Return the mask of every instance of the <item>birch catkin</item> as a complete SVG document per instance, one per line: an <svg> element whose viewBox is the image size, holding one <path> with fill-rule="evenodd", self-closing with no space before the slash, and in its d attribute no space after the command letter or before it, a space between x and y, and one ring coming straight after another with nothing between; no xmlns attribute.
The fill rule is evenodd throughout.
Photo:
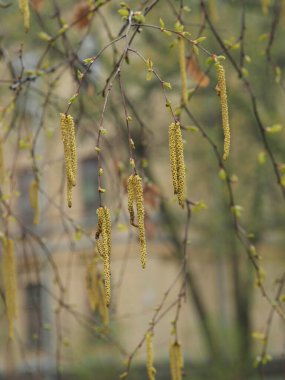
<svg viewBox="0 0 285 380"><path fill-rule="evenodd" d="M142 268L145 268L146 264L146 259L147 253L145 232L144 219L145 210L144 212L143 191L142 180L140 176L136 174L137 175L131 175L128 179L128 188L127 186L128 194L128 210L130 214L130 220L131 224L138 227L139 231L140 252ZM135 203L136 207L138 224L137 226L134 222L134 217L135 219L133 204Z"/></svg>
<svg viewBox="0 0 285 380"><path fill-rule="evenodd" d="M174 190L174 194L177 194L179 205L183 208L185 203L186 195L186 172L184 158L184 154L183 141L181 131L180 122L175 122L177 123L172 123L169 127L169 147L171 170L172 174L172 178Z"/></svg>
<svg viewBox="0 0 285 380"><path fill-rule="evenodd" d="M74 121L72 116L61 113L60 116L60 120L61 134L64 147L65 165L66 169L67 183L67 199L68 207L72 207L72 187L76 185L77 160L76 146L75 133Z"/></svg>
<svg viewBox="0 0 285 380"><path fill-rule="evenodd" d="M19 0L19 7L21 12L23 16L23 19L25 32L28 32L30 25L30 13L29 4L29 0Z"/></svg>
<svg viewBox="0 0 285 380"><path fill-rule="evenodd" d="M183 105L186 105L188 100L187 87L187 76L186 69L185 50L185 43L184 38L180 37L179 37L178 41L179 53L179 59L180 71L181 83L182 101Z"/></svg>
<svg viewBox="0 0 285 380"><path fill-rule="evenodd" d="M100 249L103 261L104 269L105 298L106 305L109 306L110 302L111 294L111 278L110 267L111 245L111 223L110 212L108 208L105 206L97 208L98 221L96 235L95 234L97 241L101 237L102 243L98 241L100 245Z"/></svg>
<svg viewBox="0 0 285 380"><path fill-rule="evenodd" d="M171 379L174 380L182 380L182 373L184 364L183 361L183 357L181 349L181 345L177 342L174 342L170 347L170 361Z"/></svg>
<svg viewBox="0 0 285 380"><path fill-rule="evenodd" d="M4 238L2 242L3 244L3 276L4 286L6 305L6 309L8 324L9 337L13 339L14 333L14 321L17 316L17 285L16 268L14 248L14 244L12 240L8 238Z"/></svg>
<svg viewBox="0 0 285 380"><path fill-rule="evenodd" d="M29 190L29 195L31 207L32 207L34 211L34 215L33 222L34 224L38 224L39 222L39 202L38 197L39 185L38 180L33 180L31 183Z"/></svg>
<svg viewBox="0 0 285 380"><path fill-rule="evenodd" d="M0 181L2 182L4 179L4 160L3 143L3 139L0 135Z"/></svg>
<svg viewBox="0 0 285 380"><path fill-rule="evenodd" d="M99 302L99 298L98 281L97 274L96 263L95 259L93 259L88 263L87 267L85 281L86 279L86 288L90 307L94 312Z"/></svg>
<svg viewBox="0 0 285 380"><path fill-rule="evenodd" d="M155 375L156 371L154 367L153 366L153 346L152 339L153 335L152 332L148 332L146 336L146 340L147 358L147 369L148 379L151 380L155 380Z"/></svg>
<svg viewBox="0 0 285 380"><path fill-rule="evenodd" d="M87 264L86 275L86 287L89 303L92 310L94 313L98 308L101 319L106 327L109 323L109 316L108 309L106 305L105 290L102 281L101 277L97 271L97 266L96 259L94 258Z"/></svg>
<svg viewBox="0 0 285 380"><path fill-rule="evenodd" d="M223 159L225 160L228 158L230 149L230 128L229 124L228 107L227 95L226 86L225 72L223 67L218 61L215 65L217 72L217 81L218 81L217 85L218 93L220 97L221 108L222 118L222 123L224 135L224 148Z"/></svg>

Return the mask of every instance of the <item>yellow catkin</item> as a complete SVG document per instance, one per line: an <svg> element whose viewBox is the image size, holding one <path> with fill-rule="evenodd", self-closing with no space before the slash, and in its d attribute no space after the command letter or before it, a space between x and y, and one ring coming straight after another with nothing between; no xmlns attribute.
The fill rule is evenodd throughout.
<svg viewBox="0 0 285 380"><path fill-rule="evenodd" d="M88 263L87 267L85 281L86 279L86 287L90 308L94 311L95 311L99 302L99 291L98 286L99 288L97 275L96 262L94 258Z"/></svg>
<svg viewBox="0 0 285 380"><path fill-rule="evenodd" d="M152 339L153 335L152 332L148 332L146 335L146 340L147 358L147 369L148 379L151 380L155 380L155 375L156 371L153 365L153 346Z"/></svg>
<svg viewBox="0 0 285 380"><path fill-rule="evenodd" d="M62 113L60 115L60 122L61 134L64 147L65 164L66 168L67 184L67 202L69 207L72 207L72 187L76 185L77 160L76 146L75 135L75 130L73 118L71 115L66 115Z"/></svg>
<svg viewBox="0 0 285 380"><path fill-rule="evenodd" d="M8 324L9 337L13 339L14 333L14 321L17 316L17 287L16 266L14 248L14 244L12 240L8 238L3 238L3 262L2 266L6 305L6 309Z"/></svg>
<svg viewBox="0 0 285 380"><path fill-rule="evenodd" d="M111 293L111 278L110 267L111 245L111 223L110 212L108 208L106 206L97 208L98 222L96 234L96 239L102 238L102 242L100 246L104 267L104 273L105 295L105 302L108 307L110 303Z"/></svg>
<svg viewBox="0 0 285 380"><path fill-rule="evenodd" d="M186 171L184 157L184 151L183 142L180 124L181 123L177 122L173 123L169 126L169 149L172 178L174 190L174 194L177 194L179 205L183 208L185 203L186 195Z"/></svg>
<svg viewBox="0 0 285 380"><path fill-rule="evenodd" d="M29 4L29 0L19 0L19 7L21 12L23 16L24 28L26 32L28 32L30 25L30 13Z"/></svg>
<svg viewBox="0 0 285 380"><path fill-rule="evenodd" d="M186 105L188 100L187 87L187 77L186 68L185 49L185 43L184 38L180 37L179 37L178 41L179 55L180 75L181 79L181 83L182 101L183 105Z"/></svg>
<svg viewBox="0 0 285 380"><path fill-rule="evenodd" d="M29 192L30 204L34 211L34 215L33 222L35 224L39 224L39 193L38 195L39 189L39 184L38 180L33 180L30 185Z"/></svg>
<svg viewBox="0 0 285 380"><path fill-rule="evenodd" d="M217 9L217 4L216 0L209 0L208 3L209 10L209 14L212 20L214 21L218 21L219 17Z"/></svg>
<svg viewBox="0 0 285 380"><path fill-rule="evenodd" d="M226 85L225 72L223 67L219 62L215 64L215 65L217 72L217 82L218 92L220 97L221 107L222 119L222 123L224 135L224 150L223 159L225 160L228 158L230 149L230 128L229 124L228 107L227 94Z"/></svg>
<svg viewBox="0 0 285 380"><path fill-rule="evenodd" d="M98 309L101 318L104 325L107 326L109 323L109 313L108 309L106 305L105 291L103 283L101 277L97 271L97 266L96 259L92 257L92 260L88 263L86 271L86 288L90 307L94 313Z"/></svg>
<svg viewBox="0 0 285 380"><path fill-rule="evenodd" d="M103 283L101 279L98 279L98 284L99 298L99 302L98 307L100 316L102 321L105 326L108 326L109 324L109 310L106 304L105 299L106 299L105 292L105 287L104 289Z"/></svg>
<svg viewBox="0 0 285 380"><path fill-rule="evenodd" d="M170 161L172 176L173 187L174 189L174 194L178 194L178 174L177 167L176 148L176 127L175 123L172 123L169 127L169 145Z"/></svg>
<svg viewBox="0 0 285 380"><path fill-rule="evenodd" d="M4 158L3 143L3 139L0 135L0 180L1 182L0 186L1 186L4 179L5 170L4 169Z"/></svg>
<svg viewBox="0 0 285 380"><path fill-rule="evenodd" d="M170 347L170 361L171 379L174 380L182 380L182 373L184 365L183 361L183 357L182 353L181 346L178 342L174 342Z"/></svg>
<svg viewBox="0 0 285 380"><path fill-rule="evenodd" d="M264 14L268 14L269 9L271 1L272 0L261 0L262 11Z"/></svg>
<svg viewBox="0 0 285 380"><path fill-rule="evenodd" d="M131 225L135 225L134 222L135 217L134 208L133 206L135 198L134 194L133 181L133 175L132 175L128 178L127 185L128 203L128 210L130 217L130 221Z"/></svg>
<svg viewBox="0 0 285 380"><path fill-rule="evenodd" d="M145 211L144 212L143 191L142 180L140 176L136 174L137 175L131 175L128 180L128 208L130 215L131 224L135 225L134 220L134 212L133 205L135 202L137 213L138 226L139 232L140 252L142 268L145 268L146 264L146 259L147 253L146 242L144 221L144 217Z"/></svg>

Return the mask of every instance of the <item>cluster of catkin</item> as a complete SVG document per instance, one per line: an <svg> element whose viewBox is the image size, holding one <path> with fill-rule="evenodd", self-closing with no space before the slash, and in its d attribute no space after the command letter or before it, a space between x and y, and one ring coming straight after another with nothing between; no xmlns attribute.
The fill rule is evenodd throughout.
<svg viewBox="0 0 285 380"><path fill-rule="evenodd" d="M105 295L105 302L108 307L110 303L111 293L111 273L110 269L111 247L111 224L110 211L106 206L102 206L97 209L98 221L96 233L95 237L97 242L96 242L98 253L102 257L104 269L103 271L104 273Z"/></svg>
<svg viewBox="0 0 285 380"><path fill-rule="evenodd" d="M19 7L21 12L23 16L24 28L26 32L28 32L30 25L30 13L29 4L29 0L19 0Z"/></svg>
<svg viewBox="0 0 285 380"><path fill-rule="evenodd" d="M170 347L170 361L171 379L174 380L182 380L182 375L184 364L181 346L178 342L174 342Z"/></svg>
<svg viewBox="0 0 285 380"><path fill-rule="evenodd" d="M147 358L147 369L148 379L151 380L155 380L155 377L156 371L153 365L153 345L152 340L153 334L150 330L146 335L146 340Z"/></svg>
<svg viewBox="0 0 285 380"><path fill-rule="evenodd" d="M72 207L72 189L76 184L77 157L76 150L75 130L74 121L72 116L61 113L60 116L60 123L62 139L64 147L65 164L66 168L67 184L67 199L68 207Z"/></svg>
<svg viewBox="0 0 285 380"><path fill-rule="evenodd" d="M187 85L187 76L186 69L185 50L185 43L184 38L180 37L179 37L178 41L179 53L179 57L180 73L181 81L182 101L183 105L186 105L188 100Z"/></svg>
<svg viewBox="0 0 285 380"><path fill-rule="evenodd" d="M8 324L9 337L13 339L14 333L14 321L17 316L17 285L16 266L14 248L14 242L10 238L2 237L3 253L3 261L2 265L3 275L4 289L5 293L6 309Z"/></svg>
<svg viewBox="0 0 285 380"><path fill-rule="evenodd" d="M184 154L183 141L182 137L180 123L176 122L169 125L169 142L170 162L171 166L172 178L174 190L174 194L177 194L179 205L183 208L185 203L186 195L186 172L184 158Z"/></svg>
<svg viewBox="0 0 285 380"><path fill-rule="evenodd" d="M145 233L144 218L145 211L144 210L143 193L142 180L140 176L136 174L129 176L127 184L128 202L128 209L130 217L130 222L133 226L138 227L139 232L140 252L142 268L145 268L146 264L146 258L147 254ZM138 225L135 224L135 218L134 203L137 211L137 217Z"/></svg>
<svg viewBox="0 0 285 380"><path fill-rule="evenodd" d="M230 149L230 131L228 111L228 106L226 86L225 72L223 66L219 63L221 62L217 62L215 65L217 72L217 91L220 97L221 107L222 119L222 123L224 135L224 150L223 159L225 160L228 158Z"/></svg>
<svg viewBox="0 0 285 380"><path fill-rule="evenodd" d="M37 179L36 179L32 181L30 185L29 192L30 203L34 211L34 215L33 222L35 224L39 224L39 183Z"/></svg>
<svg viewBox="0 0 285 380"><path fill-rule="evenodd" d="M90 307L94 313L98 309L100 315L103 322L106 327L109 323L109 315L107 305L106 307L105 291L101 277L98 273L97 268L97 263L95 258L92 258L87 266L86 275L86 286Z"/></svg>

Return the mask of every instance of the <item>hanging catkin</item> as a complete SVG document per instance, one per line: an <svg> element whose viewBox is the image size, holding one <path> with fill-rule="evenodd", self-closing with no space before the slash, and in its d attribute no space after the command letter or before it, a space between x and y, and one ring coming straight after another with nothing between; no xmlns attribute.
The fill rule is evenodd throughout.
<svg viewBox="0 0 285 380"><path fill-rule="evenodd" d="M153 335L152 332L148 332L146 336L146 340L147 358L147 369L148 379L151 380L155 380L155 375L156 371L153 365L153 346L152 339Z"/></svg>
<svg viewBox="0 0 285 380"><path fill-rule="evenodd" d="M29 192L30 204L34 211L34 215L33 222L34 224L38 224L39 222L39 199L38 201L39 193L38 195L39 189L39 184L38 180L33 180L30 185Z"/></svg>
<svg viewBox="0 0 285 380"><path fill-rule="evenodd" d="M108 208L105 206L97 208L98 221L96 235L95 234L96 240L101 239L101 243L99 240L97 243L97 247L98 251L101 251L104 267L104 273L105 295L105 302L108 307L110 303L111 291L111 280L110 267L111 245L111 225L110 212Z"/></svg>
<svg viewBox="0 0 285 380"><path fill-rule="evenodd" d="M109 310L106 304L105 299L106 301L105 289L101 278L99 278L98 281L99 300L98 307L100 316L102 321L105 326L108 326L109 322Z"/></svg>
<svg viewBox="0 0 285 380"><path fill-rule="evenodd" d="M4 287L6 304L6 312L8 323L9 338L13 338L14 334L14 321L17 316L17 287L16 268L14 248L14 244L12 240L8 238L2 238L3 250L3 262L2 266Z"/></svg>
<svg viewBox="0 0 285 380"><path fill-rule="evenodd" d="M94 313L98 307L99 313L103 323L107 326L109 323L109 314L108 309L106 305L105 291L101 277L97 271L97 266L96 259L92 257L92 260L88 263L86 271L86 288L90 306L90 307Z"/></svg>
<svg viewBox="0 0 285 380"><path fill-rule="evenodd" d="M271 1L272 0L261 0L262 11L264 14L268 14L269 9Z"/></svg>
<svg viewBox="0 0 285 380"><path fill-rule="evenodd" d="M60 116L60 120L61 134L64 147L65 165L66 169L67 183L67 199L68 207L72 207L72 187L76 185L77 158L76 149L75 130L73 118L72 116L61 113Z"/></svg>
<svg viewBox="0 0 285 380"><path fill-rule="evenodd" d="M169 127L169 147L171 170L172 174L172 178L174 190L174 194L177 194L179 205L183 208L185 203L186 195L186 174L184 158L184 154L183 141L181 131L180 122L175 122L177 123L172 123Z"/></svg>
<svg viewBox="0 0 285 380"><path fill-rule="evenodd" d="M174 380L182 380L182 373L184 364L183 363L183 357L181 349L181 345L178 342L174 342L170 347L170 361L171 379Z"/></svg>
<svg viewBox="0 0 285 380"><path fill-rule="evenodd" d="M19 7L21 12L23 16L23 19L25 32L28 32L30 25L30 13L29 4L29 0L19 0Z"/></svg>
<svg viewBox="0 0 285 380"><path fill-rule="evenodd" d="M147 254L146 243L145 231L144 220L144 214L143 191L142 180L139 175L135 174L136 175L131 175L128 179L128 184L127 188L128 194L128 209L130 216L130 221L132 225L138 227L139 231L140 252L142 268L145 268L146 264L146 258ZM137 213L137 219L138 223L137 226L134 222L135 215L133 205L135 202Z"/></svg>
<svg viewBox="0 0 285 380"><path fill-rule="evenodd" d="M230 131L228 111L227 93L226 89L226 85L225 72L223 67L218 61L215 65L217 72L217 91L220 97L221 108L222 118L222 123L224 135L224 148L223 159L225 160L228 158L230 149Z"/></svg>
<svg viewBox="0 0 285 380"><path fill-rule="evenodd" d="M186 68L185 49L185 43L184 38L180 37L178 38L179 58L180 71L181 83L182 101L183 105L186 105L188 100L187 87L187 77Z"/></svg>
<svg viewBox="0 0 285 380"><path fill-rule="evenodd" d="M4 179L4 172L5 174L4 167L4 160L3 143L3 139L0 135L0 176L1 186Z"/></svg>
<svg viewBox="0 0 285 380"><path fill-rule="evenodd" d="M94 312L99 302L99 297L98 280L97 275L96 262L94 258L88 263L87 267L86 274L85 280L86 278L86 288L90 307Z"/></svg>

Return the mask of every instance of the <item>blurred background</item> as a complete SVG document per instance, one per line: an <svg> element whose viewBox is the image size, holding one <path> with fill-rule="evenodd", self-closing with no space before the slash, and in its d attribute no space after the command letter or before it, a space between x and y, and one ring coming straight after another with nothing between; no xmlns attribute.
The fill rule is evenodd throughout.
<svg viewBox="0 0 285 380"><path fill-rule="evenodd" d="M25 33L24 18L17 1L2 0L0 4L0 190L1 200L0 361L0 379L116 379L127 371L129 380L147 379L145 333L153 327L153 348L156 379L170 379L169 347L178 336L184 358L183 379L237 380L258 379L280 380L285 378L285 339L284 192L285 184L284 115L284 63L285 2L281 0L190 0L130 1L126 4L115 1L32 0L28 2L30 13L30 28ZM127 180L132 171L129 160L130 145L144 188L145 222L148 255L146 269L141 269L137 229L129 224L126 187ZM98 185L107 190L100 195L112 215L111 302L109 309L104 306L103 265L95 247L96 211L100 204ZM181 210L173 194L168 145L168 127L173 121L173 116L181 122L187 173L187 205ZM75 120L78 170L72 208L67 207L64 155L60 132L59 113L70 113ZM9 339L3 264L4 239L8 237L14 241L17 273L17 317L14 323L14 339ZM212 58L213 54L226 57L221 62L225 67L232 141L230 156L226 163L222 161L223 141L220 102L216 89L217 77ZM181 102L181 75L177 39L181 25L189 34L185 43L185 65L187 73L188 104ZM36 208L31 198L31 188L36 181L38 188L39 224L35 218ZM98 164L98 131L101 127L107 132L101 135L100 160ZM97 287L97 308L92 303L93 285ZM104 171L99 185L98 171L101 166Z"/></svg>

